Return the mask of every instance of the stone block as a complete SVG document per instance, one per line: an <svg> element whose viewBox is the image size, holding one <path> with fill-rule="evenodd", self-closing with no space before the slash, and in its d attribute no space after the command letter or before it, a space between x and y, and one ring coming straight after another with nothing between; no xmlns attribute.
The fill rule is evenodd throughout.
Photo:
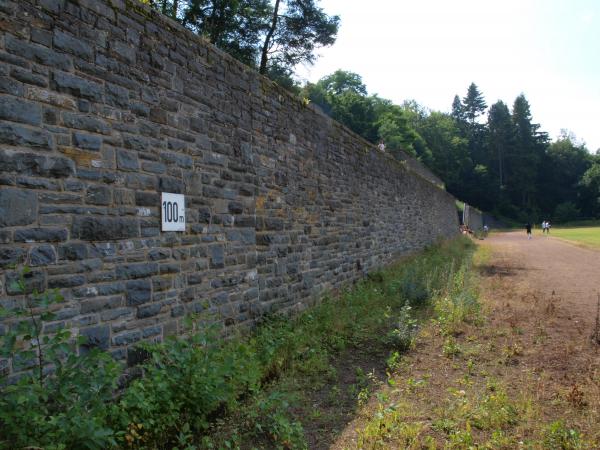
<svg viewBox="0 0 600 450"><path fill-rule="evenodd" d="M162 333L162 327L158 325L154 326L148 327L142 330L142 335L144 339L149 337L161 335Z"/></svg>
<svg viewBox="0 0 600 450"><path fill-rule="evenodd" d="M117 150L116 154L117 168L121 170L131 171L135 171L139 170L139 163L137 155L133 152L122 150Z"/></svg>
<svg viewBox="0 0 600 450"><path fill-rule="evenodd" d="M72 133L72 139L73 145L79 148L95 151L100 151L103 141L102 136L76 132Z"/></svg>
<svg viewBox="0 0 600 450"><path fill-rule="evenodd" d="M29 87L27 90L27 98L32 101L41 102L65 109L74 110L78 108L75 100L68 95L59 94L51 90L34 87Z"/></svg>
<svg viewBox="0 0 600 450"><path fill-rule="evenodd" d="M56 251L54 246L50 245L43 245L32 247L29 253L29 266L43 266L56 263L57 257Z"/></svg>
<svg viewBox="0 0 600 450"><path fill-rule="evenodd" d="M75 37L62 31L55 29L53 39L54 48L56 48L75 55L83 59L90 61L93 59L93 51L91 46L79 37Z"/></svg>
<svg viewBox="0 0 600 450"><path fill-rule="evenodd" d="M80 310L81 314L86 314L104 311L105 310L113 310L122 305L122 301L121 297L107 297L103 298L95 298L88 300L82 301L80 304Z"/></svg>
<svg viewBox="0 0 600 450"><path fill-rule="evenodd" d="M4 76L0 76L0 93L4 93L20 97L23 97L24 93L24 89L22 84L8 77Z"/></svg>
<svg viewBox="0 0 600 450"><path fill-rule="evenodd" d="M121 41L116 40L111 42L110 46L112 51L126 62L133 65L136 61L136 53L134 48L125 43Z"/></svg>
<svg viewBox="0 0 600 450"><path fill-rule="evenodd" d="M11 76L15 79L22 82L30 85L34 85L42 87L48 87L48 77L44 76L34 73L28 70L19 68L14 68L16 69L11 70Z"/></svg>
<svg viewBox="0 0 600 450"><path fill-rule="evenodd" d="M212 245L209 247L210 267L214 269L217 268L222 268L225 266L224 261L224 249L223 245Z"/></svg>
<svg viewBox="0 0 600 450"><path fill-rule="evenodd" d="M62 113L62 121L66 127L71 128L88 131L95 133L106 134L110 134L110 128L106 122L95 117L75 113L67 112Z"/></svg>
<svg viewBox="0 0 600 450"><path fill-rule="evenodd" d="M140 237L139 224L136 218L118 217L89 216L84 217L79 216L74 218L72 233L74 238L89 241L105 241L129 238Z"/></svg>
<svg viewBox="0 0 600 450"><path fill-rule="evenodd" d="M67 230L63 228L28 228L24 229L15 230L14 237L15 242L62 242L67 240L68 234Z"/></svg>
<svg viewBox="0 0 600 450"><path fill-rule="evenodd" d="M68 73L60 72L54 72L53 76L53 80L57 90L60 92L68 93L74 96L96 102L102 102L104 91L103 87L98 83Z"/></svg>
<svg viewBox="0 0 600 450"><path fill-rule="evenodd" d="M160 194L155 192L135 191L135 202L136 206L140 206L159 207L160 205Z"/></svg>
<svg viewBox="0 0 600 450"><path fill-rule="evenodd" d="M24 273L16 271L6 272L6 280L5 287L8 295L15 295L30 294L35 291L40 292L44 292L46 285L46 275L40 270L31 270L30 272ZM23 290L18 284L21 280L24 283Z"/></svg>
<svg viewBox="0 0 600 450"><path fill-rule="evenodd" d="M107 205L111 204L112 200L112 192L110 187L100 185L88 186L85 198L86 203L96 205Z"/></svg>
<svg viewBox="0 0 600 450"><path fill-rule="evenodd" d="M151 300L152 294L152 290L151 281L146 279L141 280L133 280L126 282L126 300L127 306L138 306L147 303Z"/></svg>
<svg viewBox="0 0 600 450"><path fill-rule="evenodd" d="M155 261L167 259L171 257L171 250L166 248L155 248L151 250L148 253L149 258L153 261Z"/></svg>
<svg viewBox="0 0 600 450"><path fill-rule="evenodd" d="M112 341L113 345L118 346L124 346L132 344L139 341L142 337L142 332L138 330L129 331L125 332L113 337Z"/></svg>
<svg viewBox="0 0 600 450"><path fill-rule="evenodd" d="M150 110L149 117L151 121L157 123L166 125L167 123L167 112L163 109L159 107L155 107L157 108L151 108Z"/></svg>
<svg viewBox="0 0 600 450"><path fill-rule="evenodd" d="M159 273L159 267L157 263L136 263L134 264L126 264L118 266L116 270L118 277L122 279L133 279L150 277Z"/></svg>
<svg viewBox="0 0 600 450"><path fill-rule="evenodd" d="M129 108L129 92L127 89L117 85L108 83L106 85L106 100L107 104L120 108Z"/></svg>
<svg viewBox="0 0 600 450"><path fill-rule="evenodd" d="M151 304L138 307L136 318L140 319L153 317L159 314L161 310L162 306L160 303L155 303Z"/></svg>
<svg viewBox="0 0 600 450"><path fill-rule="evenodd" d="M14 36L6 35L6 49L10 52L30 61L43 65L53 67L61 70L68 71L72 70L73 66L71 58L64 54L59 53L42 45L28 43L13 37Z"/></svg>
<svg viewBox="0 0 600 450"><path fill-rule="evenodd" d="M24 262L27 253L24 248L14 247L0 247L0 268L5 268L13 266Z"/></svg>
<svg viewBox="0 0 600 450"><path fill-rule="evenodd" d="M159 190L162 192L179 193L183 193L184 187L182 180L171 177L163 177L165 176L159 178Z"/></svg>
<svg viewBox="0 0 600 450"><path fill-rule="evenodd" d="M31 41L42 45L46 47L52 47L52 33L41 29L35 28L31 30Z"/></svg>
<svg viewBox="0 0 600 450"><path fill-rule="evenodd" d="M58 256L60 260L69 260L73 261L86 259L88 256L88 248L86 244L80 243L66 243L68 244L63 244L58 247Z"/></svg>
<svg viewBox="0 0 600 450"><path fill-rule="evenodd" d="M171 310L171 317L173 317L174 318L183 316L185 313L185 307L184 309L183 305L175 305Z"/></svg>
<svg viewBox="0 0 600 450"><path fill-rule="evenodd" d="M133 318L133 309L128 307L124 308L109 309L101 313L101 321L112 321L118 319L129 318Z"/></svg>
<svg viewBox="0 0 600 450"><path fill-rule="evenodd" d="M28 225L33 223L37 220L38 208L38 201L36 192L27 190L10 188L2 188L0 191L0 227L4 227Z"/></svg>
<svg viewBox="0 0 600 450"><path fill-rule="evenodd" d="M69 288L81 286L86 283L86 279L84 275L68 275L62 276L52 277L48 278L48 288L56 288L60 289L65 288Z"/></svg>
<svg viewBox="0 0 600 450"><path fill-rule="evenodd" d="M110 343L110 327L107 325L101 325L103 326L98 326L86 328L80 330L80 335L86 338L86 342L82 345L83 349L98 348L104 350L108 350Z"/></svg>
<svg viewBox="0 0 600 450"><path fill-rule="evenodd" d="M149 117L150 111L150 107L144 103L136 101L134 101L130 103L129 108L131 112L138 116L143 117Z"/></svg>
<svg viewBox="0 0 600 450"><path fill-rule="evenodd" d="M42 110L40 105L19 98L1 95L0 98L0 118L9 121L23 123L36 126L41 125L42 115Z"/></svg>

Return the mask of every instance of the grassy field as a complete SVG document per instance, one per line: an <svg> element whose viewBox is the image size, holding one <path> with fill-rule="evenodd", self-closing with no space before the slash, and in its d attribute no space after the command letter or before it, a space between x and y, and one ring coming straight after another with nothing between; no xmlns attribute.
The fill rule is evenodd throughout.
<svg viewBox="0 0 600 450"><path fill-rule="evenodd" d="M600 248L600 226L595 227L588 227L566 228L552 228L551 233L552 236L567 240L572 241L585 246L595 248Z"/></svg>

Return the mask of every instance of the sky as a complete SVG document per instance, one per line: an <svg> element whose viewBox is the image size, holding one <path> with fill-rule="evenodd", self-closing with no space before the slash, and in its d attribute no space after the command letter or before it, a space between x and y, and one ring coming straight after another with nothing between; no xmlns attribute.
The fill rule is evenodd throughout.
<svg viewBox="0 0 600 450"><path fill-rule="evenodd" d="M455 94L464 97L472 81L478 86L489 106L501 99L511 108L516 97L522 92L530 103L533 121L554 140L563 128L569 130L593 152L600 148L600 0L456 0L452 1L438 0L322 0L318 3L329 14L340 15L341 24L336 43L332 47L318 49L319 58L313 66L298 67L297 74L301 80L314 82L338 69L355 72L361 76L369 92L399 103L411 99L432 110L449 112Z"/></svg>

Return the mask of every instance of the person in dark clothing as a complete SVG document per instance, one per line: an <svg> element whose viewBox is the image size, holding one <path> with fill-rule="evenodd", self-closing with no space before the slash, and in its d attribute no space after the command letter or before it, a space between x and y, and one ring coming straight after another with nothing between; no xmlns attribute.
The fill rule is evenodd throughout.
<svg viewBox="0 0 600 450"><path fill-rule="evenodd" d="M531 223L529 222L525 225L528 239L531 239L532 235L531 231L532 227Z"/></svg>

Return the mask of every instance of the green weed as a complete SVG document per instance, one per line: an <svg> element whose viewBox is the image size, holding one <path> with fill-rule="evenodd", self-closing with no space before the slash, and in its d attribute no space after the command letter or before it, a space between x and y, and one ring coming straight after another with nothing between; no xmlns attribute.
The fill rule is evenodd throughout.
<svg viewBox="0 0 600 450"><path fill-rule="evenodd" d="M567 427L563 422L559 420L552 423L545 427L543 441L544 448L555 450L578 450L583 448L583 445L580 433L575 429Z"/></svg>

